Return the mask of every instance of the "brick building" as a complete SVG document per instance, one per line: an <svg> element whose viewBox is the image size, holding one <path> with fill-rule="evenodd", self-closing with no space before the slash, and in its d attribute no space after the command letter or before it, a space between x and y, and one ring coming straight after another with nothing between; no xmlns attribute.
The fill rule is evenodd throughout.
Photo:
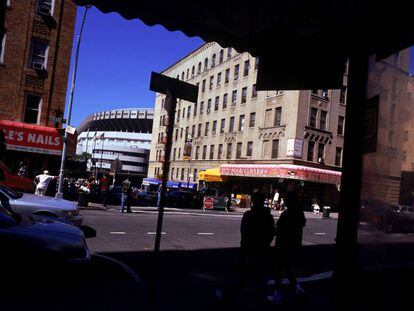
<svg viewBox="0 0 414 311"><path fill-rule="evenodd" d="M50 134L44 134L41 139L36 140L37 146L27 146L13 142L14 133L22 131L29 136L29 127L40 135L45 128L47 133L52 133L50 128L56 129L53 139L59 136L64 111L76 14L76 7L71 0L22 0L18 1L8 0L2 2L0 18L0 36L1 41L0 58L0 121L8 120L7 127L3 126L8 142L8 154L1 156L12 170L16 169L17 162L28 161L32 154L36 154L35 163L27 163L34 171L38 171L50 165L48 158L52 155L53 162L58 161L57 156L59 152L49 152L46 142ZM26 126L31 123L31 127Z"/></svg>

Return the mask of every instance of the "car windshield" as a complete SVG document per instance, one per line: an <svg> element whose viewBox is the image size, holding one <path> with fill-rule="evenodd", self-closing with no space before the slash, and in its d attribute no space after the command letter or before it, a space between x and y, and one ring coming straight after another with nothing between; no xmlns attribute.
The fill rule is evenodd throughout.
<svg viewBox="0 0 414 311"><path fill-rule="evenodd" d="M6 186L2 185L0 185L0 191L2 192L10 198L13 199L18 199L22 197L23 195L22 193L14 190Z"/></svg>

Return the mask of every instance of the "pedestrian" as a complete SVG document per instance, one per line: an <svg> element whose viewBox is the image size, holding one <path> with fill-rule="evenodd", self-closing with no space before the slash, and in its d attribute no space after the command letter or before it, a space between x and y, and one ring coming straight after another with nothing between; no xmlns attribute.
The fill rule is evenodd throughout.
<svg viewBox="0 0 414 311"><path fill-rule="evenodd" d="M278 304L282 302L281 285L282 271L288 279L296 294L303 294L304 292L293 273L291 268L293 261L297 258L302 244L303 228L306 224L305 214L299 205L299 202L297 196L294 192L288 192L286 195L286 210L282 212L279 219L276 224L276 239L275 248L276 252L275 269L275 286L273 295L267 297L270 301Z"/></svg>
<svg viewBox="0 0 414 311"><path fill-rule="evenodd" d="M20 167L18 171L17 176L21 177L25 177L26 173L26 165L25 167L24 162L20 162L20 166L18 167Z"/></svg>
<svg viewBox="0 0 414 311"><path fill-rule="evenodd" d="M121 213L124 213L125 204L127 206L126 211L128 213L132 213L131 208L130 202L131 200L131 183L129 179L129 177L122 182L121 193Z"/></svg>
<svg viewBox="0 0 414 311"><path fill-rule="evenodd" d="M279 209L279 213L283 212L284 211L286 206L285 205L284 198L281 198L280 200Z"/></svg>
<svg viewBox="0 0 414 311"><path fill-rule="evenodd" d="M107 203L107 198L108 184L108 180L105 174L104 174L100 181L101 200L101 201L104 207L106 207Z"/></svg>
<svg viewBox="0 0 414 311"><path fill-rule="evenodd" d="M39 196L43 196L46 192L50 182L54 177L54 176L49 175L49 171L47 170L46 170L42 173L44 174L37 175L35 179L36 185L36 189L35 194Z"/></svg>
<svg viewBox="0 0 414 311"><path fill-rule="evenodd" d="M279 208L278 204L279 206L279 196L280 196L278 191L277 188L274 194L272 203L273 209L277 210Z"/></svg>
<svg viewBox="0 0 414 311"><path fill-rule="evenodd" d="M320 207L317 201L315 200L312 206L313 211L315 215L319 215L320 211Z"/></svg>
<svg viewBox="0 0 414 311"><path fill-rule="evenodd" d="M223 300L228 303L232 303L243 287L249 283L255 283L254 288L263 289L263 293L267 285L267 280L270 254L271 243L274 237L275 224L274 219L269 209L264 207L264 202L267 197L256 189L252 196L252 204L251 209L245 212L242 219L240 230L241 234L240 251L240 258L235 277L227 295L223 295L222 290L217 290L216 297Z"/></svg>

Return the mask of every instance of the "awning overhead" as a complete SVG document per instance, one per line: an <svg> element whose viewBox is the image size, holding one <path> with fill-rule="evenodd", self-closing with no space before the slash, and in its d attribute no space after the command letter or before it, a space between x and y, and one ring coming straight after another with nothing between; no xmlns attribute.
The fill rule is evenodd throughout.
<svg viewBox="0 0 414 311"><path fill-rule="evenodd" d="M414 44L414 31L412 25L412 13L410 1L399 0L382 2L371 0L360 1L340 0L229 0L225 1L177 0L72 0L79 5L91 4L104 12L117 12L127 19L139 19L148 25L161 24L170 31L179 30L189 36L198 36L207 42L215 41L224 47L233 47L240 52L246 51L260 56L259 72L257 86L258 90L273 89L339 88L342 84L344 62L352 52L368 54L377 53L383 57Z"/></svg>
<svg viewBox="0 0 414 311"><path fill-rule="evenodd" d="M204 171L200 171L199 174L199 180L202 180L206 182L223 182L223 179L220 172L220 167L213 167L215 168L208 169Z"/></svg>

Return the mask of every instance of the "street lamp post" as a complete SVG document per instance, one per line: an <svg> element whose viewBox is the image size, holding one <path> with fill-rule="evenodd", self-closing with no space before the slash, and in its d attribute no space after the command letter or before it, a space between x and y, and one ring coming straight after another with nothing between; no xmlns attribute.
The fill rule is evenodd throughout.
<svg viewBox="0 0 414 311"><path fill-rule="evenodd" d="M81 39L84 27L89 6L86 6L83 17L80 30L77 41L75 58L74 63L74 68L72 78L71 88L70 95L68 110L67 126L70 125L72 109L73 101L73 97L75 88L77 71L79 54L80 48ZM68 133L69 132L65 131L64 135L62 155L61 161L58 190L56 194L56 198L63 198L63 193L62 193L64 173L65 164L67 147Z"/></svg>

